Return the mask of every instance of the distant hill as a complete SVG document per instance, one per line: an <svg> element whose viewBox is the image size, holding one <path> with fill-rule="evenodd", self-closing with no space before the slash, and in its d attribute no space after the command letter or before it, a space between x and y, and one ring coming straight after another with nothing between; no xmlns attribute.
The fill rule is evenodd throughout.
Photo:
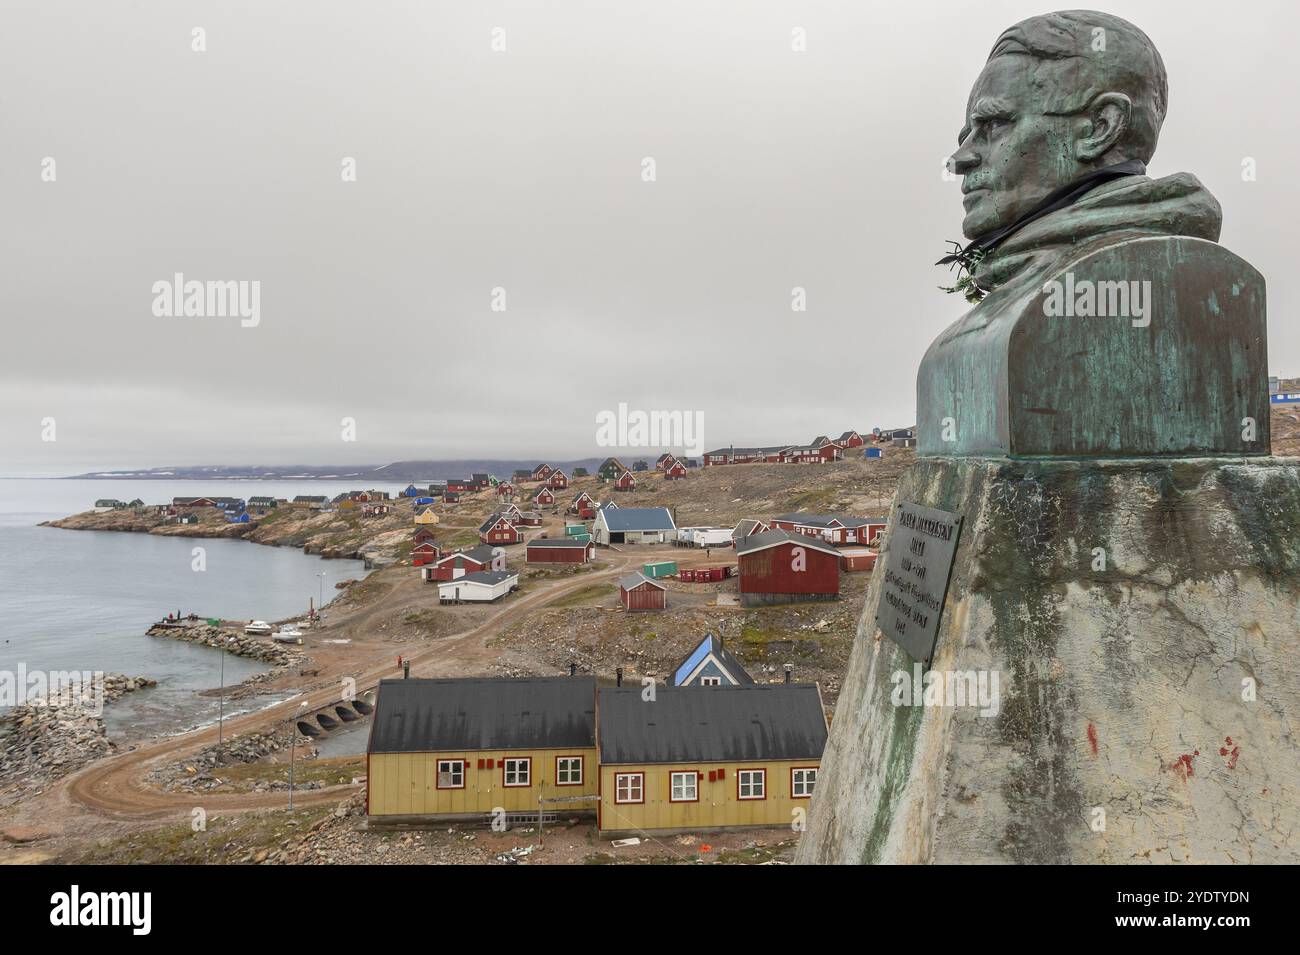
<svg viewBox="0 0 1300 955"><path fill-rule="evenodd" d="M354 481L361 484L427 483L432 480L467 477L473 472L484 472L507 479L515 469L534 468L542 459L514 460L422 460L400 461L382 465L316 466L312 465L262 466L176 466L134 470L100 471L69 476L69 479L154 480L311 480ZM593 472L604 458L571 460L547 459L546 463L559 467L571 473L573 467L582 466Z"/></svg>

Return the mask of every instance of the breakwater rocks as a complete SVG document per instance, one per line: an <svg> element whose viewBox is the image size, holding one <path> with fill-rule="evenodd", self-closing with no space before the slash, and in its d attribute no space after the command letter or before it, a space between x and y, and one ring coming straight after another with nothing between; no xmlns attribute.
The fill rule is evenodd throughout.
<svg viewBox="0 0 1300 955"><path fill-rule="evenodd" d="M101 708L128 693L156 685L156 681L142 676L132 677L121 674L103 674L83 683L77 682L66 684L40 698L15 707L0 717L0 786L17 781L20 790L34 788L82 767L114 751L114 744L107 739Z"/></svg>
<svg viewBox="0 0 1300 955"><path fill-rule="evenodd" d="M268 756L289 749L290 737L288 731L279 733L253 733L227 738L220 746L214 745L178 762L151 772L149 778L166 791L184 790L189 791L211 790L223 785L223 780L216 775L223 767L256 763ZM312 759L317 755L310 743L299 739L297 746L299 760ZM276 789L281 787L273 780L262 784L265 788ZM320 788L300 783L297 788Z"/></svg>
<svg viewBox="0 0 1300 955"><path fill-rule="evenodd" d="M225 650L231 654L270 663L276 666L287 666L299 661L302 655L298 650L231 630L201 624L181 627L153 625L147 632L149 636L169 638Z"/></svg>

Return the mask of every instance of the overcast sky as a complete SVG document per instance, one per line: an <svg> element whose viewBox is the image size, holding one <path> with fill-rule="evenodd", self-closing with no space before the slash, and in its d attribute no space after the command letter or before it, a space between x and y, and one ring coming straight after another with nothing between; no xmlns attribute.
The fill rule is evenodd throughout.
<svg viewBox="0 0 1300 955"><path fill-rule="evenodd" d="M0 474L184 464L379 463L397 458L592 456L597 412L619 405L702 412L706 446L806 441L818 433L913 424L916 366L929 343L965 306L935 288L948 277L931 264L961 232L960 183L943 179L970 87L1002 28L1050 8L1037 2L546 2L74 2L6 0L0 32L0 229L4 334L0 357ZM1170 108L1151 174L1195 173L1225 210L1223 241L1269 279L1270 371L1300 375L1295 266L1298 219L1295 9L1289 2L1121 2L1103 8L1139 24L1160 48L1170 74ZM242 328L238 318L155 318L152 285L179 272L190 279L260 281L260 325ZM791 312L793 287L807 289L807 312ZM806 30L807 52L791 51L793 28ZM341 440L342 418L356 419L356 441ZM43 418L55 418L56 441L41 441ZM491 311L495 287L506 289L506 312ZM1256 160L1257 181L1242 181L1243 158ZM356 182L342 181L343 158L355 158ZM193 52L193 28L204 28L207 52ZM643 181L644 158L654 158L656 182ZM55 181L42 181L45 157L55 159ZM493 52L493 28L504 30L505 52Z"/></svg>

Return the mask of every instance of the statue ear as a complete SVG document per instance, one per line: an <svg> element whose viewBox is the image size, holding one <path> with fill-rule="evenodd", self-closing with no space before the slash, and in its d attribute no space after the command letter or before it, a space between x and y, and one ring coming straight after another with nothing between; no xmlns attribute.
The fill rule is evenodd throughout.
<svg viewBox="0 0 1300 955"><path fill-rule="evenodd" d="M1083 162L1092 162L1101 158L1120 144L1129 128L1132 114L1132 103L1127 95L1115 92L1102 93L1094 99L1086 111L1090 121L1090 127L1086 135L1077 141L1075 149L1077 158Z"/></svg>

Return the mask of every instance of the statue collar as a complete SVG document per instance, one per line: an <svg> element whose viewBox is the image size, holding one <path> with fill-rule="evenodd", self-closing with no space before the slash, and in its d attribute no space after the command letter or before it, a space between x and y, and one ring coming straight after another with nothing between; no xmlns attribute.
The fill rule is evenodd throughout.
<svg viewBox="0 0 1300 955"><path fill-rule="evenodd" d="M935 265L960 264L967 269L992 252L1014 234L1032 222L1072 204L1098 186L1117 178L1132 175L1144 175L1147 169L1141 160L1128 160L1095 170L1059 187L1051 192L1036 205L1009 225L977 237L967 245L940 259Z"/></svg>

